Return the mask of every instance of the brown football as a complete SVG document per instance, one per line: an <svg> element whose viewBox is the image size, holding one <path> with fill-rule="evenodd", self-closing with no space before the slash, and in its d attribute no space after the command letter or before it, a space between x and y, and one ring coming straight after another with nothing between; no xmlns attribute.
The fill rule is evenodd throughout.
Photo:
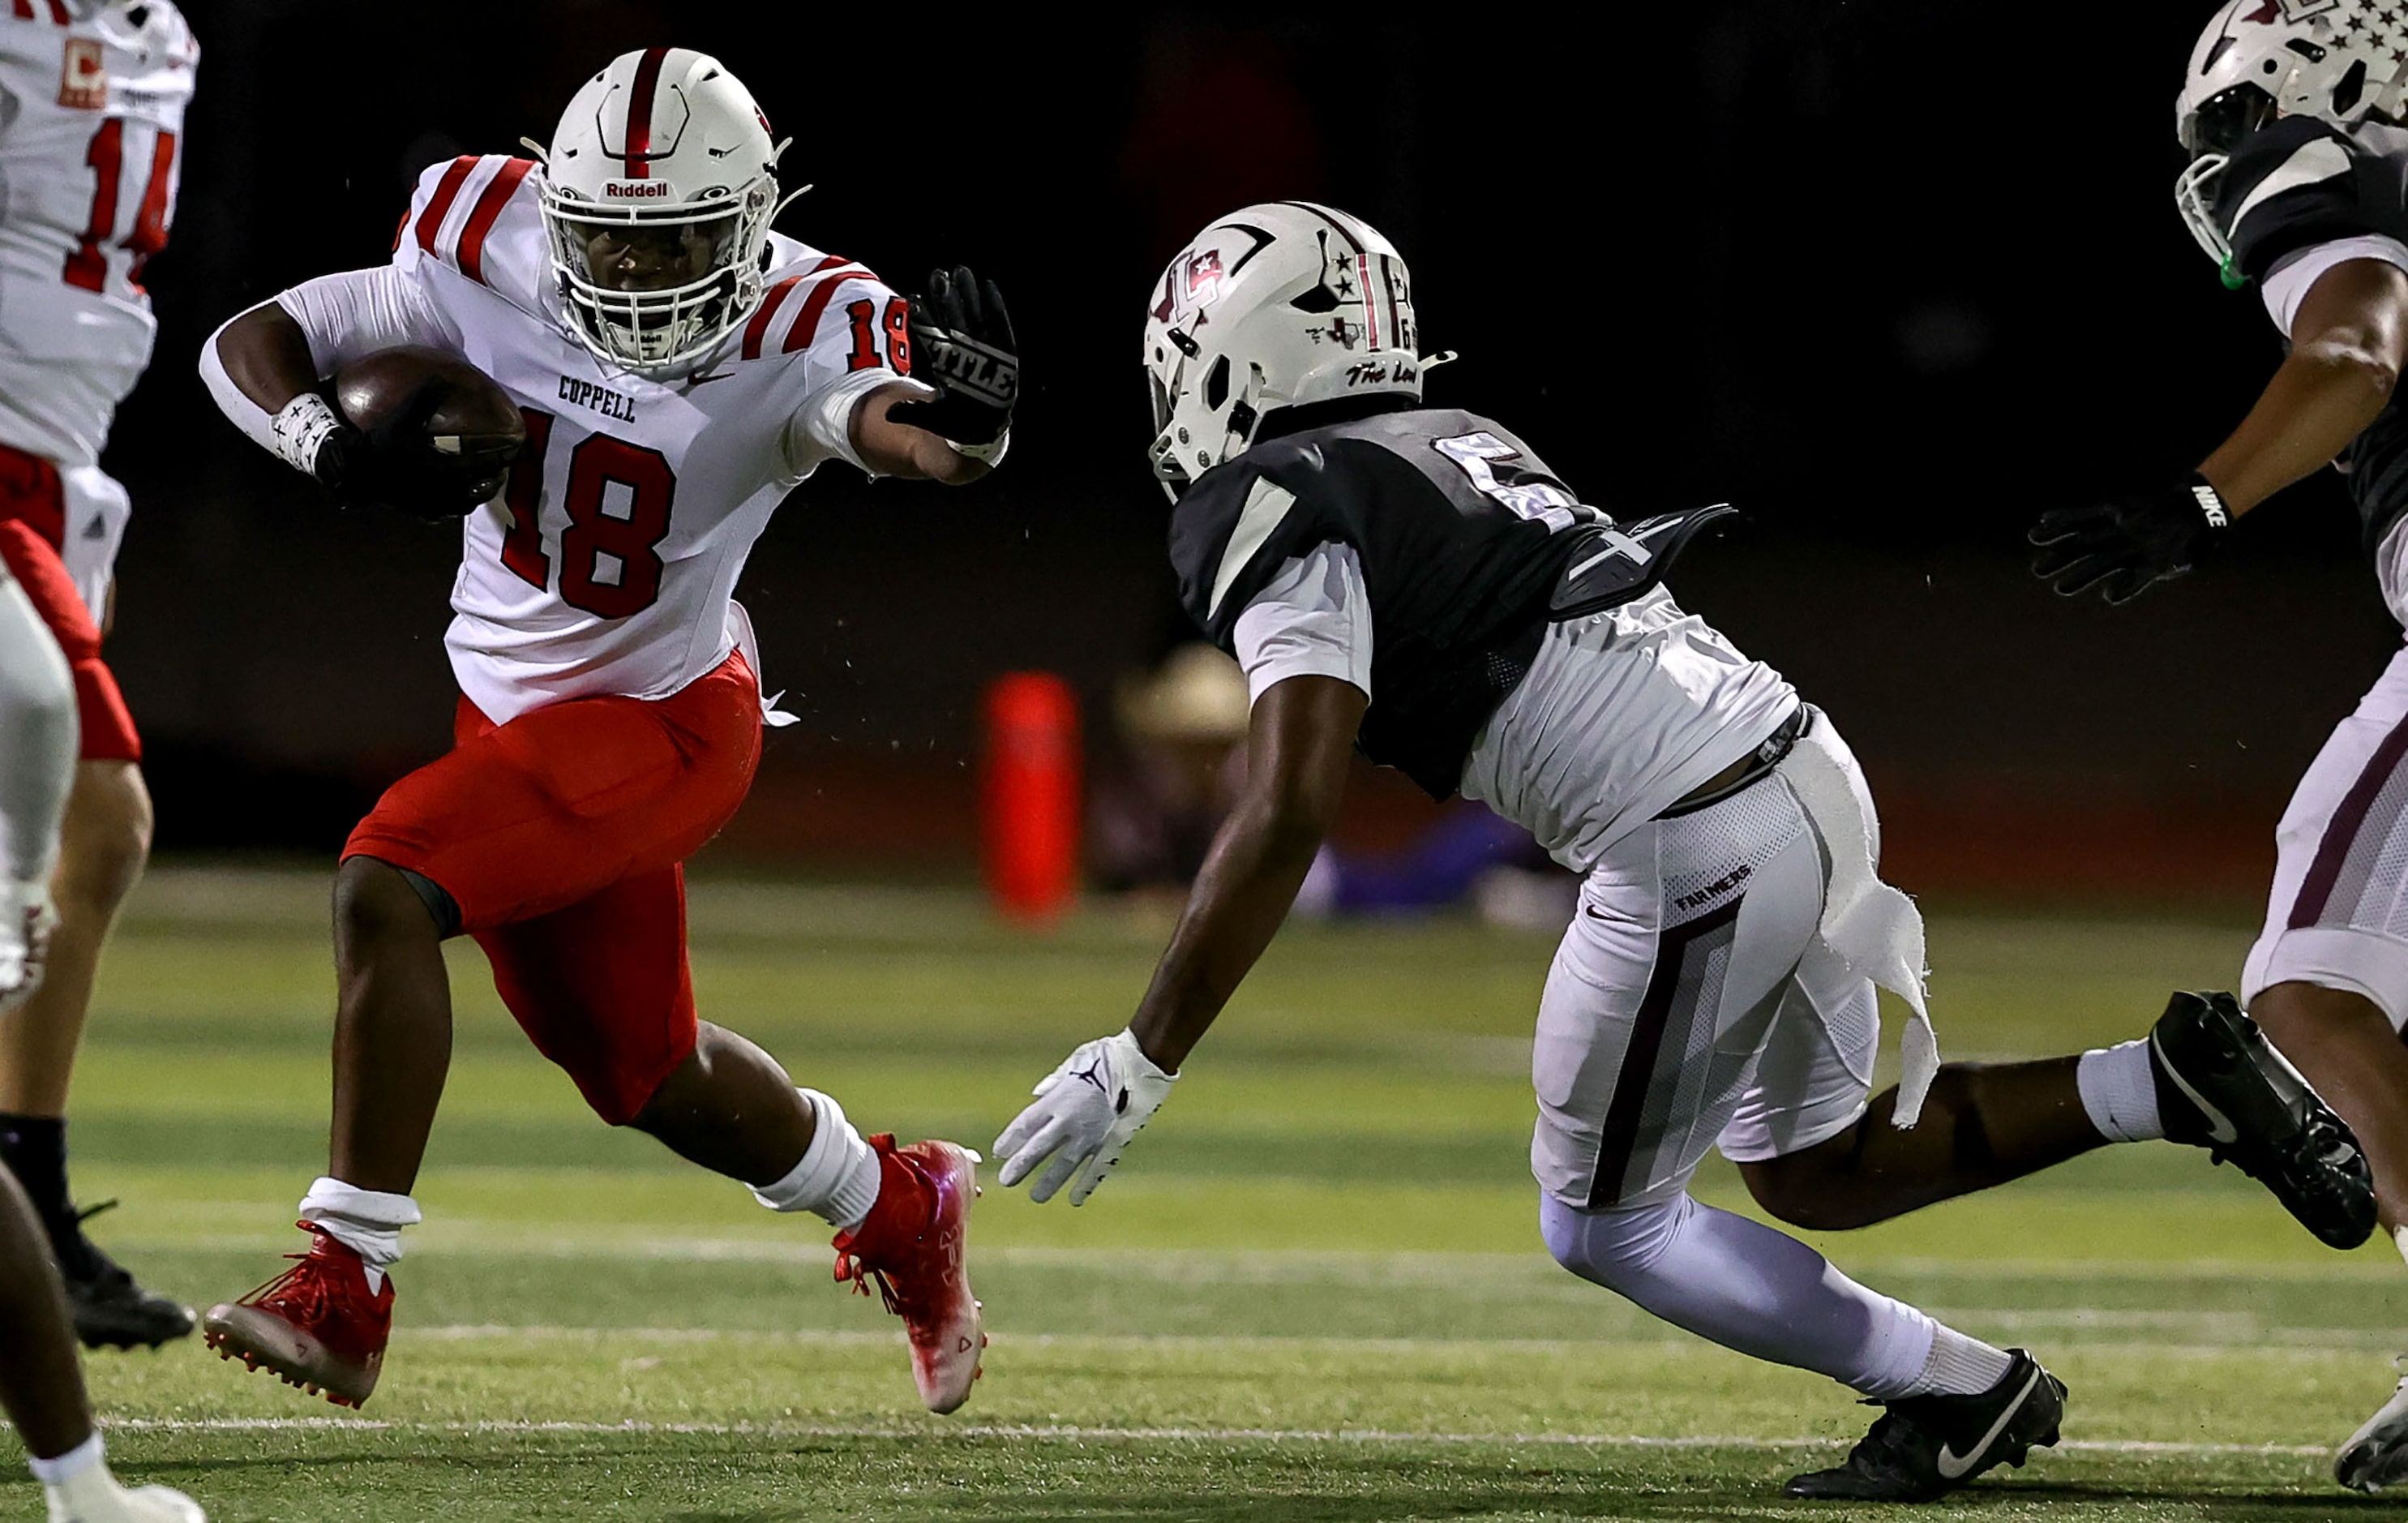
<svg viewBox="0 0 2408 1523"><path fill-rule="evenodd" d="M430 384L437 389L424 425L441 453L513 455L524 438L524 423L517 407L498 384L462 359L431 348L405 345L370 353L341 366L335 377L336 402L349 423L370 434Z"/></svg>

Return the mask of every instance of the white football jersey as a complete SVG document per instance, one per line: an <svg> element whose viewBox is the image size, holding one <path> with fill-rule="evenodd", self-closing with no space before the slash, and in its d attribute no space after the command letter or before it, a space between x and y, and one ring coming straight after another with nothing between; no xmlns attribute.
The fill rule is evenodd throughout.
<svg viewBox="0 0 2408 1523"><path fill-rule="evenodd" d="M606 366L566 330L538 205L541 167L527 160L484 155L432 166L422 175L393 258L408 307L379 338L433 345L456 354L495 380L523 409L528 438L502 497L467 517L448 644L461 690L497 724L552 701L605 695L663 698L717 667L749 632L731 594L752 545L785 494L830 456L859 465L847 437L853 409L867 394L909 373L906 301L861 266L773 235L767 292L757 312L686 380L654 382ZM351 354L322 348L313 333L313 358L324 373Z"/></svg>
<svg viewBox="0 0 2408 1523"><path fill-rule="evenodd" d="M194 90L199 49L182 17L166 0L111 0L79 21L65 0L0 0L0 442L71 467L92 466L104 444L114 411L148 366L157 327L139 279L143 262L166 243L179 184L184 114Z"/></svg>

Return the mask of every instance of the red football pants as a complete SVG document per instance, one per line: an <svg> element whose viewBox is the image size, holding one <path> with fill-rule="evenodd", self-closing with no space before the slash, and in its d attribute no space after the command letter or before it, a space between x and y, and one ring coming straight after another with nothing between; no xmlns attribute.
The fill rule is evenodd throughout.
<svg viewBox="0 0 2408 1523"><path fill-rule="evenodd" d="M500 997L540 1052L569 1073L594 1110L613 1126L628 1122L694 1048L697 1026L684 937L683 861L722 828L744 798L761 753L758 683L741 655L737 655L666 700L610 697L558 702L496 726L464 697L456 711L454 750L393 785L348 840L344 857L366 855L422 875L449 893L490 961Z"/></svg>
<svg viewBox="0 0 2408 1523"><path fill-rule="evenodd" d="M53 635L69 663L78 697L81 759L140 761L140 741L120 686L101 655L102 636L93 611L87 609L61 557L65 510L62 481L53 462L0 445L0 557Z"/></svg>

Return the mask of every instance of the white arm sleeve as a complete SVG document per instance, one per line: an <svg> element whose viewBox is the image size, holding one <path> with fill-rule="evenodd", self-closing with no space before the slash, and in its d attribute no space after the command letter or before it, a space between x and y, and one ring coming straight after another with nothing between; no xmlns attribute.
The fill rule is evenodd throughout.
<svg viewBox="0 0 2408 1523"><path fill-rule="evenodd" d="M900 386L919 400L931 400L938 395L933 386L901 378L882 367L867 368L822 389L790 418L780 437L784 462L796 479L807 477L821 464L832 457L875 477L859 456L851 440L851 420L857 408L872 393L887 385Z"/></svg>
<svg viewBox="0 0 2408 1523"><path fill-rule="evenodd" d="M1246 672L1251 702L1281 680L1300 675L1330 676L1347 682L1369 697L1373 649L1370 611L1357 553L1352 546L1327 542L1308 554L1290 559L1266 587L1240 611L1233 630L1234 653Z"/></svg>
<svg viewBox="0 0 2408 1523"><path fill-rule="evenodd" d="M207 389L223 414L255 443L273 453L278 453L273 415L249 397L235 383L225 368L219 353L219 338L229 325L258 307L247 309L211 334L202 347L198 369Z"/></svg>
<svg viewBox="0 0 2408 1523"><path fill-rule="evenodd" d="M2363 235L2319 244L2288 256L2266 276L2260 290L2271 319L2286 338L2289 338L2299 308L2320 277L2343 263L2364 259L2380 260L2408 271L2408 246L2385 235Z"/></svg>
<svg viewBox="0 0 2408 1523"><path fill-rule="evenodd" d="M399 345L421 344L456 350L456 342L415 280L402 269L388 265L316 278L281 294L273 300L303 331L316 374L324 378L353 358ZM223 367L218 342L228 326L268 303L260 303L222 325L203 345L199 369L205 383L223 413L260 447L278 453L273 415L240 392Z"/></svg>

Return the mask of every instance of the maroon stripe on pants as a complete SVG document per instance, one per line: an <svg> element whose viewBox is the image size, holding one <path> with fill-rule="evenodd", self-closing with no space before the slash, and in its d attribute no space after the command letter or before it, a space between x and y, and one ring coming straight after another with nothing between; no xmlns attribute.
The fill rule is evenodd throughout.
<svg viewBox="0 0 2408 1523"><path fill-rule="evenodd" d="M1585 1209L1601 1210L1618 1204L1658 1061L1693 945L1735 921L1744 899L1744 894L1707 914L1660 933L1656 962L1639 1009L1601 1130L1598 1162Z"/></svg>
<svg viewBox="0 0 2408 1523"><path fill-rule="evenodd" d="M2287 928L2300 929L2318 924L2358 837L2377 797L2408 752L2408 718L2403 718L2385 738L2333 814L2292 909Z"/></svg>

